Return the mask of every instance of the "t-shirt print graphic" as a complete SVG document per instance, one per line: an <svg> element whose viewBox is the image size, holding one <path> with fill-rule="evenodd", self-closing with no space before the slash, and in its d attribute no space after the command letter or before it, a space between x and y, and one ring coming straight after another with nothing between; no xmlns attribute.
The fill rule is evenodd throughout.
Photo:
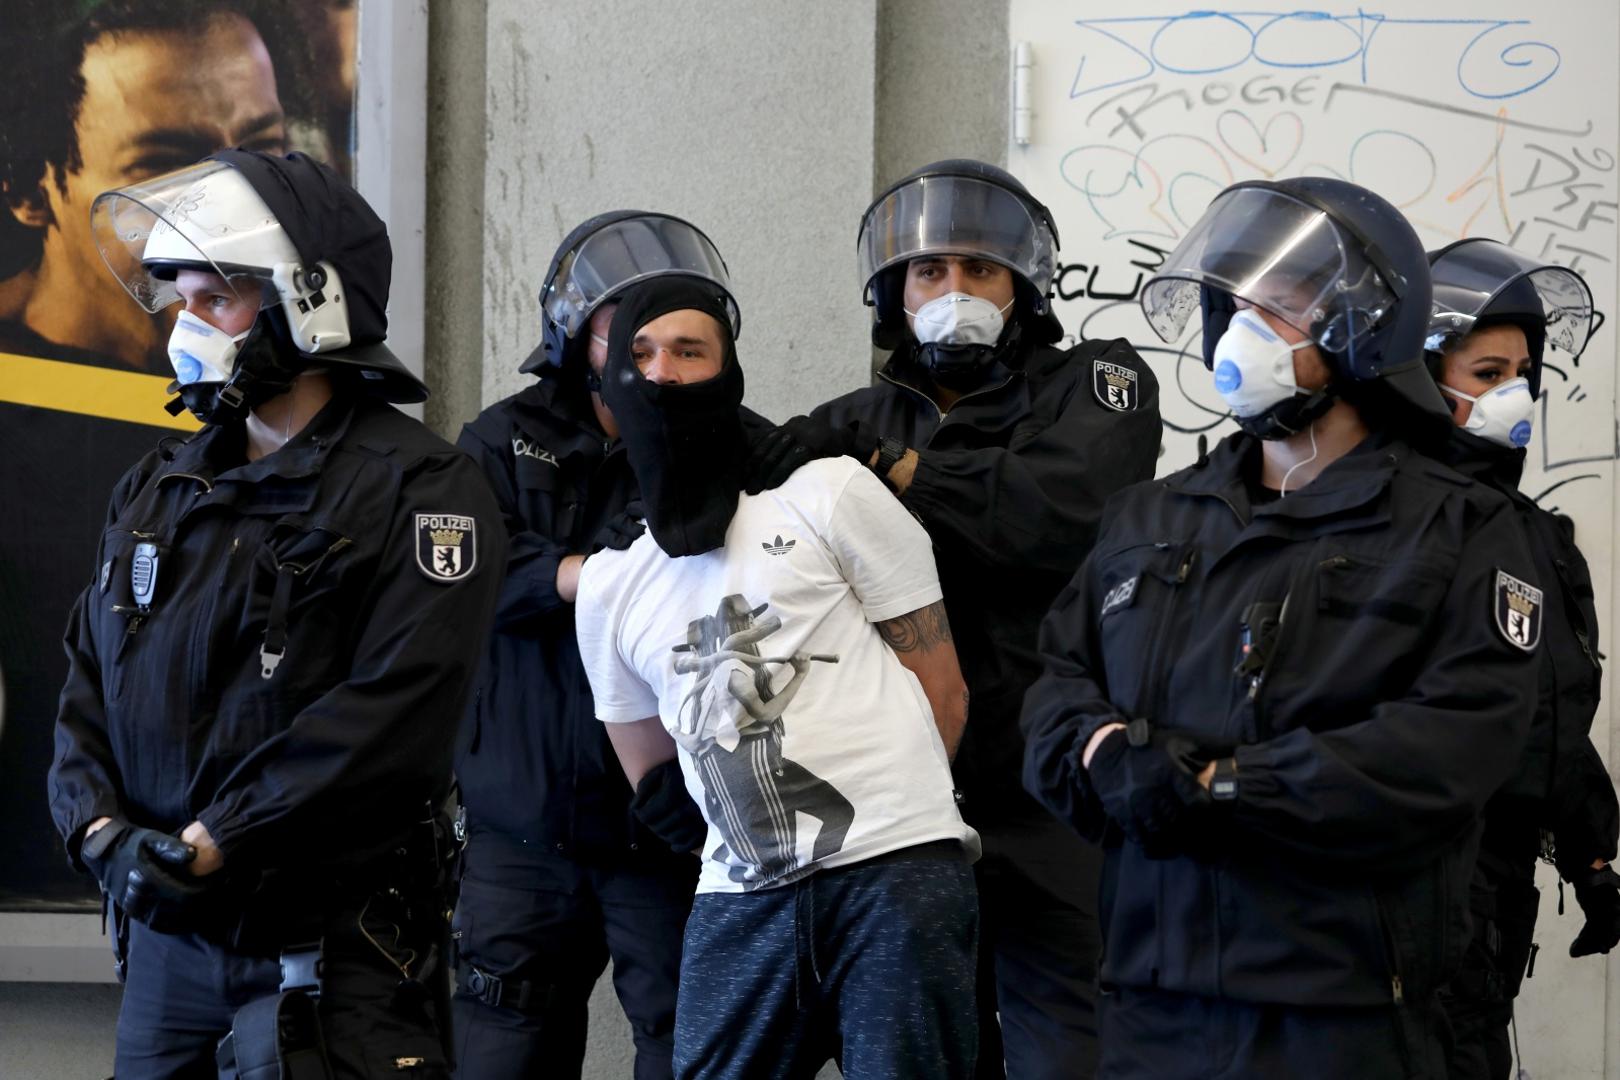
<svg viewBox="0 0 1620 1080"><path fill-rule="evenodd" d="M686 643L674 646L673 669L677 675L692 674L693 682L681 702L675 738L691 756L704 791L706 816L719 832L723 844L711 857L727 866L729 879L749 890L776 883L802 867L838 853L855 816L852 803L833 786L783 755L784 714L815 663L838 663L837 655L799 653L789 656L763 656L758 643L782 628L780 617L765 614L769 604L752 605L742 594L722 598L716 612L690 621ZM797 815L803 813L821 823L807 861L798 858ZM793 670L790 680L778 690L772 688L772 672L785 664Z"/></svg>

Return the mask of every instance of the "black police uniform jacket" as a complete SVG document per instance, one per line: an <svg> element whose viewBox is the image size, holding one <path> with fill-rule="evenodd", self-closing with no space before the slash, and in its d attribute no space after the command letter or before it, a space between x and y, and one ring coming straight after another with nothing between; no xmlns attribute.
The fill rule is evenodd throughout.
<svg viewBox="0 0 1620 1080"><path fill-rule="evenodd" d="M632 848L668 851L639 831L628 808L632 793L595 710L574 632L574 607L556 591L557 567L566 555L589 553L593 537L607 520L622 513L637 490L622 444L603 435L581 385L548 370L541 381L489 407L463 429L457 444L478 462L495 492L512 541L486 660L465 723L455 766L470 825L577 858L592 859L628 854Z"/></svg>
<svg viewBox="0 0 1620 1080"><path fill-rule="evenodd" d="M53 817L75 863L86 826L105 814L170 832L199 819L222 850L232 883L284 905L270 916L292 921L324 901L327 885L355 877L418 834L427 803L448 792L454 736L481 654L506 556L505 527L474 462L389 405L341 391L300 433L275 453L248 464L243 424L210 425L182 445L151 452L124 476L113 495L94 577L75 605L65 636L70 673L60 700L49 789Z"/></svg>
<svg viewBox="0 0 1620 1080"><path fill-rule="evenodd" d="M1457 471L1499 491L1509 500L1530 543L1538 581L1545 584L1545 626L1540 656L1539 691L1527 747L1512 776L1486 807L1480 861L1496 872L1522 878L1531 877L1543 829L1553 834L1558 870L1568 880L1588 876L1593 859L1615 860L1620 813L1614 786L1589 736L1603 685L1594 594L1589 567L1574 540L1572 522L1543 508L1518 488L1526 451L1499 447L1459 429L1437 456Z"/></svg>
<svg viewBox="0 0 1620 1080"><path fill-rule="evenodd" d="M897 438L919 453L915 475L900 499L930 533L955 644L971 698L971 716L953 767L970 820L1015 819L1036 810L1018 782L1023 749L1017 726L1022 696L1041 671L1036 638L1041 619L1093 545L1105 501L1118 489L1152 477L1161 441L1157 382L1150 368L1123 339L1082 343L1067 351L1048 347L1025 348L1011 367L996 365L984 386L965 395L944 415L927 395L905 352L895 352L873 385L827 402L812 415L838 427L857 420L882 435Z"/></svg>
<svg viewBox="0 0 1620 1080"><path fill-rule="evenodd" d="M1025 702L1026 784L1049 808L1106 848L1101 901L1103 986L1162 990L1260 1003L1360 1007L1426 997L1446 980L1466 943L1467 892L1480 810L1511 770L1525 744L1536 681L1534 622L1499 625L1506 575L1535 587L1531 559L1511 506L1502 497L1383 435L1372 435L1294 495L1253 508L1245 481L1259 478L1259 441L1240 433L1188 469L1123 492L1112 502L1094 551L1042 624L1041 650L1047 667ZM1099 726L1137 718L1189 737L1215 756L1236 754L1236 800L1202 808L1203 826L1185 837L1184 854L1155 859L1108 822L1080 762L1084 746ZM1281 617L1276 634L1250 634L1262 662L1243 665L1245 616L1256 622L1256 603ZM1530 630L1522 647L1507 635Z"/></svg>

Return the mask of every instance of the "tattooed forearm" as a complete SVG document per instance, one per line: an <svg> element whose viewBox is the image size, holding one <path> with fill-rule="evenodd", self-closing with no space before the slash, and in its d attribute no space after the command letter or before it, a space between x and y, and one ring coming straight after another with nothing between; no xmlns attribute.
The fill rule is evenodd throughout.
<svg viewBox="0 0 1620 1080"><path fill-rule="evenodd" d="M885 642L898 654L930 649L953 640L943 601L941 601L890 620L877 623L876 627Z"/></svg>

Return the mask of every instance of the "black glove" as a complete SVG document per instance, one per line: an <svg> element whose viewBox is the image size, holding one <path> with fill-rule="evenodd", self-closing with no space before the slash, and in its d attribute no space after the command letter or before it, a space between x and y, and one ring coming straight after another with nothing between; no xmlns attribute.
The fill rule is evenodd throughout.
<svg viewBox="0 0 1620 1080"><path fill-rule="evenodd" d="M186 929L197 902L209 891L210 883L185 869L196 857L196 848L175 836L114 819L83 841L80 854L87 867L95 874L108 898L129 916L158 929Z"/></svg>
<svg viewBox="0 0 1620 1080"><path fill-rule="evenodd" d="M1620 942L1620 875L1609 865L1573 883L1576 899L1586 917L1585 923L1570 946L1570 957L1578 957L1600 953L1607 954Z"/></svg>
<svg viewBox="0 0 1620 1080"><path fill-rule="evenodd" d="M868 464L878 445L878 436L857 421L841 428L803 415L792 417L777 428L753 438L744 475L744 491L751 495L779 487L802 465L812 460L845 455L853 457L864 465Z"/></svg>
<svg viewBox="0 0 1620 1080"><path fill-rule="evenodd" d="M645 511L640 499L632 499L621 513L607 520L601 527L592 542L590 555L605 549L625 550L640 536L645 532Z"/></svg>
<svg viewBox="0 0 1620 1080"><path fill-rule="evenodd" d="M707 823L686 789L684 777L677 759L672 759L656 766L643 776L635 788L631 804L632 812L646 828L676 852L685 853L699 850L707 839Z"/></svg>
<svg viewBox="0 0 1620 1080"><path fill-rule="evenodd" d="M1106 736L1094 751L1088 770L1088 780L1108 816L1118 824L1127 837L1141 845L1150 858L1169 858L1183 851L1189 827L1199 811L1213 803L1196 776L1213 757L1185 736L1150 731L1146 721L1135 720L1123 731Z"/></svg>

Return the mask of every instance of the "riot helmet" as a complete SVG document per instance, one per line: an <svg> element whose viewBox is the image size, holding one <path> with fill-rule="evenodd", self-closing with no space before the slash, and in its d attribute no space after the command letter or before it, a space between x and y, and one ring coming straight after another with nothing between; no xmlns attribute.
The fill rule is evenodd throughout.
<svg viewBox="0 0 1620 1080"><path fill-rule="evenodd" d="M1508 449L1522 451L1532 438L1536 403L1540 396L1545 349L1549 343L1577 360L1592 333L1596 319L1590 291L1577 273L1527 256L1493 240L1472 237L1430 254L1434 296L1425 356L1434 381L1451 405L1456 423L1463 433ZM1497 330L1517 330L1530 368L1522 375L1515 342Z"/></svg>
<svg viewBox="0 0 1620 1080"><path fill-rule="evenodd" d="M1425 345L1431 369L1437 376L1443 355L1458 345L1475 328L1501 323L1516 325L1524 332L1532 365L1529 381L1532 396L1539 396L1545 350L1548 345L1577 361L1596 329L1597 315L1589 287L1576 271L1535 259L1490 238L1467 238L1429 254L1433 284L1433 304Z"/></svg>
<svg viewBox="0 0 1620 1080"><path fill-rule="evenodd" d="M299 373L311 367L354 370L367 388L386 400L403 403L425 401L428 389L384 344L392 257L386 227L360 195L328 167L298 152L284 157L243 150L225 150L186 168L99 195L92 207L92 232L103 260L136 302L153 314L183 299L175 281L183 270L217 274L230 292L259 312L249 330L233 338L186 311L177 322L168 350L176 372L170 412L186 407L206 423L227 420L286 390Z"/></svg>
<svg viewBox="0 0 1620 1080"><path fill-rule="evenodd" d="M1057 266L1058 234L1050 212L1013 176L1000 168L972 159L948 159L922 167L882 192L863 214L857 238L858 271L865 303L873 308L872 341L878 347L895 351L913 337L908 332L903 296L907 267L913 259L935 255L954 255L985 260L1005 267L1012 272L1015 292L1013 310L997 342L968 344L918 343L918 361L935 374L986 368L1020 340L1044 345L1060 340L1064 332L1052 309L1051 292Z"/></svg>
<svg viewBox="0 0 1620 1080"><path fill-rule="evenodd" d="M734 297L726 264L709 238L689 222L669 214L622 209L594 216L570 231L554 253L539 294L543 325L541 343L519 367L522 373L534 373L546 366L568 366L594 311L636 282L661 275L682 274L709 281L723 291L733 340L740 334L740 309Z"/></svg>
<svg viewBox="0 0 1620 1080"><path fill-rule="evenodd" d="M1419 239L1406 219L1382 197L1353 183L1329 178L1305 177L1234 184L1219 194L1142 290L1140 302L1150 325L1165 342L1178 341L1195 309L1203 311L1202 349L1206 367L1216 372L1218 388L1237 376L1216 363L1217 349L1234 325L1239 300L1279 317L1315 345L1333 372L1327 386L1314 392L1299 390L1285 400L1236 419L1246 431L1271 439L1302 431L1340 397L1353 398L1375 426L1404 421L1437 426L1449 413L1422 361L1431 298L1428 264Z"/></svg>

